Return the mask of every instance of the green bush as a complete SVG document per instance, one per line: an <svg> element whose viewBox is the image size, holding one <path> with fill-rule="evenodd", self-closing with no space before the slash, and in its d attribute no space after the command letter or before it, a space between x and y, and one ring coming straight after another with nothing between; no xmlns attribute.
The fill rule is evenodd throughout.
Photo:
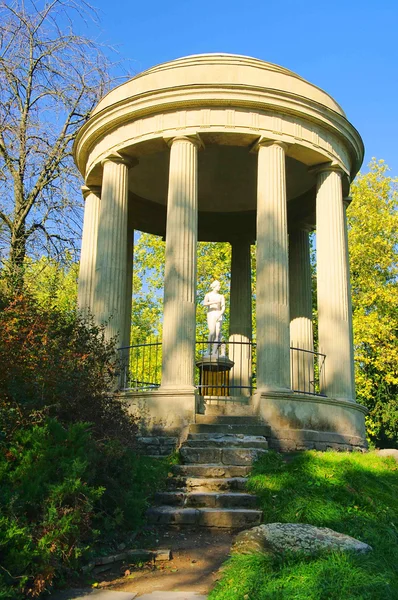
<svg viewBox="0 0 398 600"><path fill-rule="evenodd" d="M137 456L131 448L123 447L119 442L110 440L101 443L93 438L89 424L77 423L65 427L53 419L47 419L45 423L17 431L11 441L1 443L0 466L0 552L2 557L0 577L0 598L14 598L38 595L54 583L68 577L94 554L100 543L117 539L118 530L124 534L137 528L142 522L148 499L167 476L168 464L164 461Z"/></svg>
<svg viewBox="0 0 398 600"><path fill-rule="evenodd" d="M138 457L135 452L136 424L129 415L126 408L111 392L118 366L115 357L115 344L104 341L103 330L89 321L85 322L73 311L62 311L43 305L28 297L20 297L5 305L0 317L0 477L0 600L35 597L68 577L105 544L108 548L140 526L149 498L167 477L168 461Z"/></svg>
<svg viewBox="0 0 398 600"><path fill-rule="evenodd" d="M20 427L42 422L47 416L54 417L66 424L80 421L93 423L93 433L98 439L116 438L129 445L134 438L137 427L121 403L111 393L117 367L115 343L105 341L103 329L98 327L91 321L83 321L75 311L63 311L39 304L30 297L18 297L6 306L0 314L0 363L2 367L0 375L0 431L7 436Z"/></svg>

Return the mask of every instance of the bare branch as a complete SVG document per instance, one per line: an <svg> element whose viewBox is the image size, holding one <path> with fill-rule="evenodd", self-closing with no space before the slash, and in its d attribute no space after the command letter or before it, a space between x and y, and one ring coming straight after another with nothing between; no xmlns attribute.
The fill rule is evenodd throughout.
<svg viewBox="0 0 398 600"><path fill-rule="evenodd" d="M27 252L46 251L57 254L63 246L73 246L80 227L81 212L80 177L72 158L72 144L79 130L109 84L109 62L98 45L88 38L74 33L77 19L88 25L89 20L97 22L97 15L84 0L50 0L49 4L40 5L33 0L0 1L0 221L6 226L0 229L0 253L4 255L8 247L10 262L16 265L24 260Z"/></svg>

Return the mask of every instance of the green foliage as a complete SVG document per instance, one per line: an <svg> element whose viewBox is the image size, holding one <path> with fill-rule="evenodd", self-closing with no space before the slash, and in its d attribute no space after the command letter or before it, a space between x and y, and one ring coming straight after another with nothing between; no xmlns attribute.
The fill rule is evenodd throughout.
<svg viewBox="0 0 398 600"><path fill-rule="evenodd" d="M352 187L353 201L348 211L350 263L353 298L353 318L356 370L356 381L358 401L366 405L370 411L367 420L367 427L371 440L382 446L398 445L398 259L398 180L388 176L388 168L384 161L372 160L369 173L358 177Z"/></svg>
<svg viewBox="0 0 398 600"><path fill-rule="evenodd" d="M77 284L79 267L79 263L73 261L71 255L65 255L63 264L61 264L54 259L42 256L37 262L31 259L25 259L25 290L41 305L47 306L62 312L69 312L75 310L77 306Z"/></svg>
<svg viewBox="0 0 398 600"><path fill-rule="evenodd" d="M271 452L257 461L249 480L249 488L258 495L266 522L308 523L319 526L326 526L364 541L373 547L373 551L365 555L356 555L334 553L315 557L268 555L254 554L245 556L236 555L227 564L222 579L210 595L208 600L277 600L388 600L398 599L398 573L396 569L398 558L398 467L394 459L378 457L375 453L363 454L304 452L285 459L283 455Z"/></svg>
<svg viewBox="0 0 398 600"><path fill-rule="evenodd" d="M114 540L117 528L125 534L141 524L148 499L167 477L168 461L138 457L133 449L124 447L115 439L101 442L93 438L89 424L77 423L64 427L54 419L47 419L43 424L17 430L11 439L0 444L0 546L2 558L2 569L0 573L0 598L14 598L39 595L57 581L69 576L91 556L97 543Z"/></svg>
<svg viewBox="0 0 398 600"><path fill-rule="evenodd" d="M81 320L74 310L68 310L58 295L46 296L44 288L42 302L27 296L14 299L0 314L0 360L3 368L0 372L0 549L1 556L0 599L37 596L61 579L72 574L100 543L110 544L119 535L127 535L141 524L148 499L167 477L168 461L137 457L135 449L136 424L121 401L112 395L112 386L117 368L114 343L105 342L102 329ZM40 285L35 295L40 298Z"/></svg>
<svg viewBox="0 0 398 600"><path fill-rule="evenodd" d="M11 432L17 427L40 422L46 416L56 417L62 422L91 421L98 437L118 436L127 443L136 430L122 405L110 392L116 368L114 343L104 342L103 331L91 322L83 322L75 311L64 311L39 304L30 297L18 297L0 313L0 360L3 368L0 374L0 431Z"/></svg>
<svg viewBox="0 0 398 600"><path fill-rule="evenodd" d="M85 424L73 424L66 430L57 421L50 420L43 425L18 430L9 444L2 443L0 478L2 482L0 500L2 517L0 523L2 546L2 565L10 575L4 579L6 584L16 583L18 591L35 596L51 584L56 573L60 575L77 567L80 558L87 552L87 543L92 536L91 525L94 506L103 493L103 488L89 485L87 480L90 465L95 455L92 443Z"/></svg>

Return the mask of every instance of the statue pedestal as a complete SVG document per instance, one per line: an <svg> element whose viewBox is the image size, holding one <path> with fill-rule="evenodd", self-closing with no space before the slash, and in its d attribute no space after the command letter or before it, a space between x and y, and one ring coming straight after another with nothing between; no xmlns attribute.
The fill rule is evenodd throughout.
<svg viewBox="0 0 398 600"><path fill-rule="evenodd" d="M234 365L234 362L225 356L213 355L205 355L195 363L199 369L200 373L199 392L201 396L230 396L229 385L229 381L230 371Z"/></svg>

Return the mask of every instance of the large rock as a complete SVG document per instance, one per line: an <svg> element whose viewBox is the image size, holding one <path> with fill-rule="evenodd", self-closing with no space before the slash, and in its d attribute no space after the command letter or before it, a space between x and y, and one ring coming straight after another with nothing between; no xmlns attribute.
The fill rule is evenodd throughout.
<svg viewBox="0 0 398 600"><path fill-rule="evenodd" d="M334 531L328 528L318 527L307 524L277 523L270 523L257 526L238 534L233 545L232 551L236 553L266 552L277 553L288 551L312 555L326 551L349 551L357 553L363 553L373 550L371 546L354 538Z"/></svg>
<svg viewBox="0 0 398 600"><path fill-rule="evenodd" d="M377 454L383 457L393 457L398 463L398 449L382 449L377 451Z"/></svg>

